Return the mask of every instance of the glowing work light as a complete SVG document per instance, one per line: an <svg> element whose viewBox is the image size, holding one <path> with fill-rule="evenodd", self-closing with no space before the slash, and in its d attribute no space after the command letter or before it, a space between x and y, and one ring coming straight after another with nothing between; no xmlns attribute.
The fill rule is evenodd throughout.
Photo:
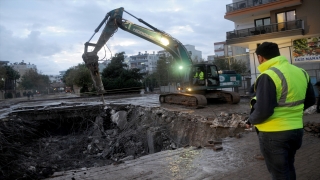
<svg viewBox="0 0 320 180"><path fill-rule="evenodd" d="M170 43L169 42L168 39L162 37L160 40L163 45L166 46Z"/></svg>

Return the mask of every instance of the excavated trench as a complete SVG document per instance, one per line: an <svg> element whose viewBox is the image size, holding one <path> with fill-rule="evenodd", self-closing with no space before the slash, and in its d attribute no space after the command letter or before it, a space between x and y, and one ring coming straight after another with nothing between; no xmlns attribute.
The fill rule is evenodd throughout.
<svg viewBox="0 0 320 180"><path fill-rule="evenodd" d="M234 136L243 131L245 115L220 113L218 117L209 118L178 111L171 110L159 107L145 107L127 104L116 105L112 104L104 106L100 104L64 103L60 103L43 106L21 107L13 110L8 116L0 120L0 139L1 143L0 154L1 164L0 179L43 179L58 171L63 171L81 168L96 167L113 164L117 164L152 153L156 153L165 150L172 150L182 147L188 146L203 147L207 145L209 140L217 140L229 136Z"/></svg>

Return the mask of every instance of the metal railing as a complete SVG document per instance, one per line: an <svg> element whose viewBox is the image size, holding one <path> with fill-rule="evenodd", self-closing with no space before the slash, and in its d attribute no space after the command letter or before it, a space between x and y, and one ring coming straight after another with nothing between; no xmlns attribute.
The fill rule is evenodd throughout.
<svg viewBox="0 0 320 180"><path fill-rule="evenodd" d="M243 1L242 1L226 5L226 9L227 13L235 11L246 8L250 7L257 6L265 4L276 1L278 0L245 0Z"/></svg>
<svg viewBox="0 0 320 180"><path fill-rule="evenodd" d="M253 36L263 34L278 32L291 30L298 29L304 29L304 24L303 20L297 20L293 21L290 21L279 23L262 26L243 29L226 32L227 40L244 37Z"/></svg>

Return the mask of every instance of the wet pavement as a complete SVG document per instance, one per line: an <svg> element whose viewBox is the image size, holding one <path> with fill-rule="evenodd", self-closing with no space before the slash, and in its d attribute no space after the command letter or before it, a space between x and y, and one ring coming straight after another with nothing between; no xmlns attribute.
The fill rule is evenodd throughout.
<svg viewBox="0 0 320 180"><path fill-rule="evenodd" d="M223 149L219 151L215 151L211 149L203 148L190 147L164 151L155 154L151 154L134 160L126 161L123 163L100 167L85 168L63 172L58 172L54 174L55 177L49 178L50 180L81 179L104 179L108 180L121 179L153 179L162 180L166 179L175 180L232 180L257 180L255 179L266 180L271 179L263 160L256 160L253 156L259 153L258 140L257 136L255 132L246 132L241 139L233 138L227 138L223 139ZM305 135L302 147L297 153L295 163L297 175L297 179L308 180L318 180L320 177L319 164L320 166L320 139L309 135Z"/></svg>
<svg viewBox="0 0 320 180"><path fill-rule="evenodd" d="M27 97L16 98L12 99L0 100L0 119L6 116L17 109L33 107L44 108L48 106L57 106L59 105L64 106L68 106L68 104L72 105L74 103L78 103L78 105L96 105L103 104L103 98L106 105L111 104L125 104L140 105L148 107L159 107L160 105L158 98L159 98L159 94L138 95L140 94L130 95L108 96L100 97L102 96L96 97L98 96L92 97L80 97L74 94L68 93L58 93L58 94L38 96L33 96L35 97L29 100L28 101Z"/></svg>

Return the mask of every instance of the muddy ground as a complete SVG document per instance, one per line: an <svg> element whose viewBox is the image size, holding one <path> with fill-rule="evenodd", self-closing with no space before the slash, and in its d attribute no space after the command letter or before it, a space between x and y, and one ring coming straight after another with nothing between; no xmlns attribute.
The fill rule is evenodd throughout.
<svg viewBox="0 0 320 180"><path fill-rule="evenodd" d="M151 153L147 143L147 127L142 126L152 124L156 120L161 123L165 122L172 125L174 120L182 120L187 119L194 124L199 120L212 120L218 117L230 117L234 114L241 115L241 119L245 119L249 114L248 98L242 98L240 104L224 104L211 102L206 108L196 109L174 105L160 105L157 100L158 94L111 96L105 97L106 104L110 105L102 111L91 109L96 112L92 120L83 113L83 118L70 122L71 118L66 120L62 117L59 122L43 121L31 121L26 117L12 113L23 106L25 111L25 109L37 106L45 106L56 103L93 103L92 107L103 102L100 97L86 98L76 98L69 94L62 94L62 95L51 97L43 97L39 96L29 101L25 99L18 99L2 102L2 107L0 111L2 113L0 133L1 147L0 163L1 163L0 179L43 179L49 177L55 172L82 168L97 167L113 164L118 164L124 161L137 158ZM161 126L154 126L155 132L159 134L157 137L161 142L155 143L153 151L156 152L192 145L193 141L205 141L209 138L216 139L232 136L236 137L239 133L244 132L244 127L239 127L237 131L230 133L230 131L220 131L218 135L213 135L203 139L176 139L172 137L172 128L164 126L166 130L158 129ZM316 124L311 122L319 121L319 117L312 108L305 113L306 131L319 137L319 131ZM126 113L125 116L129 117L127 125L122 125L112 120L112 116L119 111ZM71 129L57 132L49 130L55 128L58 123L62 126L67 126ZM81 109L77 114L80 114L86 110ZM200 147L205 145L202 143L195 145ZM100 116L103 121L98 121ZM100 122L104 125L97 126ZM140 115L140 111L146 111ZM175 128L186 128L184 126ZM176 127L182 124L175 124ZM86 111L91 111L88 107ZM70 99L62 99L68 97Z"/></svg>

